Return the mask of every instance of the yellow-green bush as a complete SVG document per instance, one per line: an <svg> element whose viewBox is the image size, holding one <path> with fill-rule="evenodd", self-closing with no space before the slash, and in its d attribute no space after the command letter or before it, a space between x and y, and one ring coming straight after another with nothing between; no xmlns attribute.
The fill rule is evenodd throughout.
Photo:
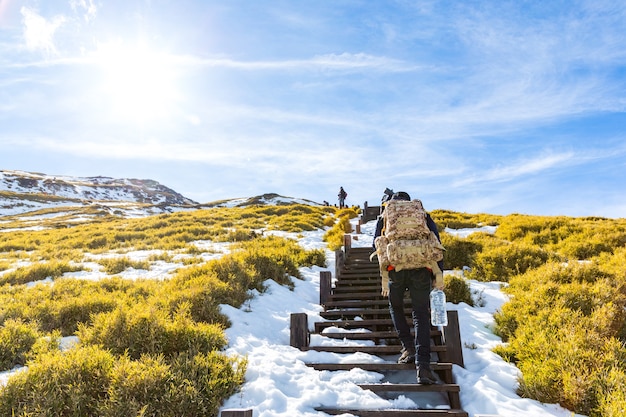
<svg viewBox="0 0 626 417"><path fill-rule="evenodd" d="M12 284L22 284L42 280L48 278L57 278L68 272L80 271L82 267L72 266L65 262L52 261L48 262L38 263L24 267L20 267L13 271L0 275L0 285L7 283Z"/></svg>
<svg viewBox="0 0 626 417"><path fill-rule="evenodd" d="M349 208L338 210L336 214L337 220L331 229L327 230L322 239L327 243L329 250L338 250L344 245L344 234L352 232L352 226L350 222L350 219L357 217L357 213L352 209Z"/></svg>
<svg viewBox="0 0 626 417"><path fill-rule="evenodd" d="M613 263L608 264L583 263L550 263L512 278L506 291L511 294L511 298L495 316L496 330L509 344L498 348L496 352L517 365L522 372L519 391L521 395L550 403L558 403L571 410L595 417L617 412L623 399L614 396L615 387L621 387L626 381L623 374L612 372L616 366L622 370L626 364L626 347L622 344L626 319L626 277L622 271L617 275L612 273Z"/></svg>
<svg viewBox="0 0 626 417"><path fill-rule="evenodd" d="M213 350L219 350L225 346L226 340L221 327L217 325L193 321L189 313L188 306L182 305L179 310L172 317L162 310L147 306L121 307L110 313L102 313L95 316L91 325L80 325L77 333L81 342L86 345L96 345L104 347L113 353L119 355L126 353L133 359L137 359L146 354L160 354L166 357L172 357L181 352L209 352Z"/></svg>
<svg viewBox="0 0 626 417"><path fill-rule="evenodd" d="M476 255L471 271L468 274L468 278L475 279L481 281L502 281L506 282L514 275L523 273L532 268L535 268L547 262L553 255L543 249L530 245L513 243L508 245L500 246L484 250Z"/></svg>
<svg viewBox="0 0 626 417"><path fill-rule="evenodd" d="M482 245L480 243L464 238L459 238L447 233L443 232L440 235L442 245L446 248L444 255L444 269L461 269L465 266L473 265L473 260L478 252L482 249Z"/></svg>
<svg viewBox="0 0 626 417"><path fill-rule="evenodd" d="M458 212L454 212L449 210L436 209L429 212L438 227L439 231L442 231L446 228L456 229L471 228L475 228L487 225L495 225L500 223L502 216L480 213L482 214L471 214Z"/></svg>
<svg viewBox="0 0 626 417"><path fill-rule="evenodd" d="M444 275L444 281L445 285L444 290L446 297L446 301L457 304L463 302L473 307L474 303L469 285L465 279L456 275Z"/></svg>
<svg viewBox="0 0 626 417"><path fill-rule="evenodd" d="M112 275L118 274L124 271L129 268L139 269L144 270L150 270L150 263L147 261L134 261L126 257L113 257L109 258L103 258L96 261L103 266L106 273Z"/></svg>
<svg viewBox="0 0 626 417"><path fill-rule="evenodd" d="M58 351L42 355L37 360L28 363L28 370L15 374L0 392L0 416L29 416L33 415L66 417L93 416L99 415L99 409L106 398L111 373L115 363L113 355L103 350L92 347L73 349L64 354Z"/></svg>
<svg viewBox="0 0 626 417"><path fill-rule="evenodd" d="M103 349L92 346L74 348L66 352L53 351L41 355L29 363L29 368L11 378L0 392L0 416L50 416L67 417L100 416L107 417L128 416L183 417L217 415L222 400L232 395L243 382L246 368L246 360L229 358L218 352L180 354L168 361L162 356L145 355L135 361L125 356L118 357Z"/></svg>
<svg viewBox="0 0 626 417"><path fill-rule="evenodd" d="M0 371L11 369L16 365L25 365L26 356L37 340L40 335L39 331L35 323L24 323L23 321L10 319L4 322L0 328Z"/></svg>

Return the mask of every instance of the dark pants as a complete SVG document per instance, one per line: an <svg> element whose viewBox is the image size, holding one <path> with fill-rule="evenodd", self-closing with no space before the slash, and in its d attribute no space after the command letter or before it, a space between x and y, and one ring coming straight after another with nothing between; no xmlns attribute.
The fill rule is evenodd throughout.
<svg viewBox="0 0 626 417"><path fill-rule="evenodd" d="M432 286L432 272L425 268L389 272L389 305L391 318L403 347L409 348L414 344L416 352L416 363L429 363L431 350L430 345L430 324L429 297ZM404 294L407 289L410 294L412 305L412 316L415 333L415 338L411 338L410 328L406 320L404 312Z"/></svg>

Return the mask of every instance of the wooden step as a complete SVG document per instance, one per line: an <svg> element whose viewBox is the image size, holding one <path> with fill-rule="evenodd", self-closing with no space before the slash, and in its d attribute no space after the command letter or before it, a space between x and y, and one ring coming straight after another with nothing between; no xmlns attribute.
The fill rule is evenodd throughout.
<svg viewBox="0 0 626 417"><path fill-rule="evenodd" d="M358 352L371 354L374 355L389 355L400 354L402 346L400 345L372 345L368 346L307 346L299 348L304 351L332 352L333 353L354 353ZM437 346L439 345L431 345L431 352L444 352L447 350L445 345Z"/></svg>
<svg viewBox="0 0 626 417"><path fill-rule="evenodd" d="M377 383L379 384L357 384L360 388L377 393L384 392L456 392L460 392L460 386L457 384L418 384L416 383L408 384Z"/></svg>
<svg viewBox="0 0 626 417"><path fill-rule="evenodd" d="M344 281L340 280L335 283L334 290L346 289L363 287L364 288L376 287L379 288L381 284L380 279L357 279L350 281Z"/></svg>
<svg viewBox="0 0 626 417"><path fill-rule="evenodd" d="M314 322L315 333L321 333L325 328L334 327L345 329L353 329L364 328L372 330L379 330L382 328L389 329L393 329L393 323L390 317L387 318L363 320L344 320L321 322Z"/></svg>
<svg viewBox="0 0 626 417"><path fill-rule="evenodd" d="M329 300L323 304L326 309L339 308L372 308L384 306L388 307L389 303L388 299L386 297L378 300L340 300L335 301ZM410 300L405 300L405 305L410 305Z"/></svg>
<svg viewBox="0 0 626 417"><path fill-rule="evenodd" d="M323 333L320 335L333 339L361 340L387 339L392 338L397 338L397 332L394 330L390 330L388 331L381 331L359 332L329 332Z"/></svg>
<svg viewBox="0 0 626 417"><path fill-rule="evenodd" d="M397 409L364 410L354 409L344 409L321 407L317 407L316 410L332 415L337 415L348 414L361 417L440 417L468 417L468 413L462 410L456 409L445 410L439 409L423 409L419 410Z"/></svg>
<svg viewBox="0 0 626 417"><path fill-rule="evenodd" d="M344 318L352 318L357 317L375 319L389 318L390 316L388 305L386 308L382 307L376 308L358 308L342 309L332 308L325 310L327 311L320 312L320 316L326 319L332 320ZM413 310L409 307L405 307L404 311L406 316L410 316Z"/></svg>
<svg viewBox="0 0 626 417"><path fill-rule="evenodd" d="M329 302L347 300L353 300L356 302L362 302L366 300L379 299L389 300L381 295L380 291L378 288L374 291L364 291L356 292L358 291L344 292L335 292L330 294L325 304ZM388 300L386 303L388 304Z"/></svg>
<svg viewBox="0 0 626 417"><path fill-rule="evenodd" d="M309 363L306 365L316 370L335 371L348 371L354 369L361 369L367 371L382 372L415 371L415 363L411 363L401 364L393 362L385 362L383 363ZM431 363L431 369L439 374L439 375L443 381L450 384L454 382L452 371L452 363Z"/></svg>

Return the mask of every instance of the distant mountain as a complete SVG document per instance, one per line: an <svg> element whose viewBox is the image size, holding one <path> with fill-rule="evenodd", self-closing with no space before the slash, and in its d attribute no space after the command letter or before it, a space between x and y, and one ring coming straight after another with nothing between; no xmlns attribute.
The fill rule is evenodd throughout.
<svg viewBox="0 0 626 417"><path fill-rule="evenodd" d="M153 180L137 179L117 179L99 176L95 177L79 177L57 176L21 171L0 170L0 215L17 214L50 207L65 206L80 206L98 204L106 206L113 202L118 206L122 203L162 207L197 205L198 203Z"/></svg>
<svg viewBox="0 0 626 417"><path fill-rule="evenodd" d="M226 200L222 200L204 204L201 206L206 207L243 207L255 205L284 205L297 204L319 206L320 204L310 200L282 196L275 193L267 193L259 196L246 198L239 198Z"/></svg>
<svg viewBox="0 0 626 417"><path fill-rule="evenodd" d="M284 197L274 193L269 193L254 197L223 200L201 204L196 202L153 180L145 179L117 179L99 176L93 177L80 177L58 176L22 171L0 170L0 216L20 216L27 213L47 216L64 211L69 213L71 223L87 217L100 216L108 214L123 216L143 216L175 211L217 207L243 207L253 205L287 205L292 204L321 205L309 200Z"/></svg>

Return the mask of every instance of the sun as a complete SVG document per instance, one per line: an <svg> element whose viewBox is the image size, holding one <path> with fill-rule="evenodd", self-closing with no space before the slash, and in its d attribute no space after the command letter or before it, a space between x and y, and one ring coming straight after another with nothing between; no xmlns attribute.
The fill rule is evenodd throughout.
<svg viewBox="0 0 626 417"><path fill-rule="evenodd" d="M179 97L177 85L177 76L175 63L171 55L153 50L142 44L128 45L120 42L100 45L96 54L96 62L100 71L101 79L101 93L113 116L120 120L130 120L143 123L161 119L170 115L173 108Z"/></svg>

